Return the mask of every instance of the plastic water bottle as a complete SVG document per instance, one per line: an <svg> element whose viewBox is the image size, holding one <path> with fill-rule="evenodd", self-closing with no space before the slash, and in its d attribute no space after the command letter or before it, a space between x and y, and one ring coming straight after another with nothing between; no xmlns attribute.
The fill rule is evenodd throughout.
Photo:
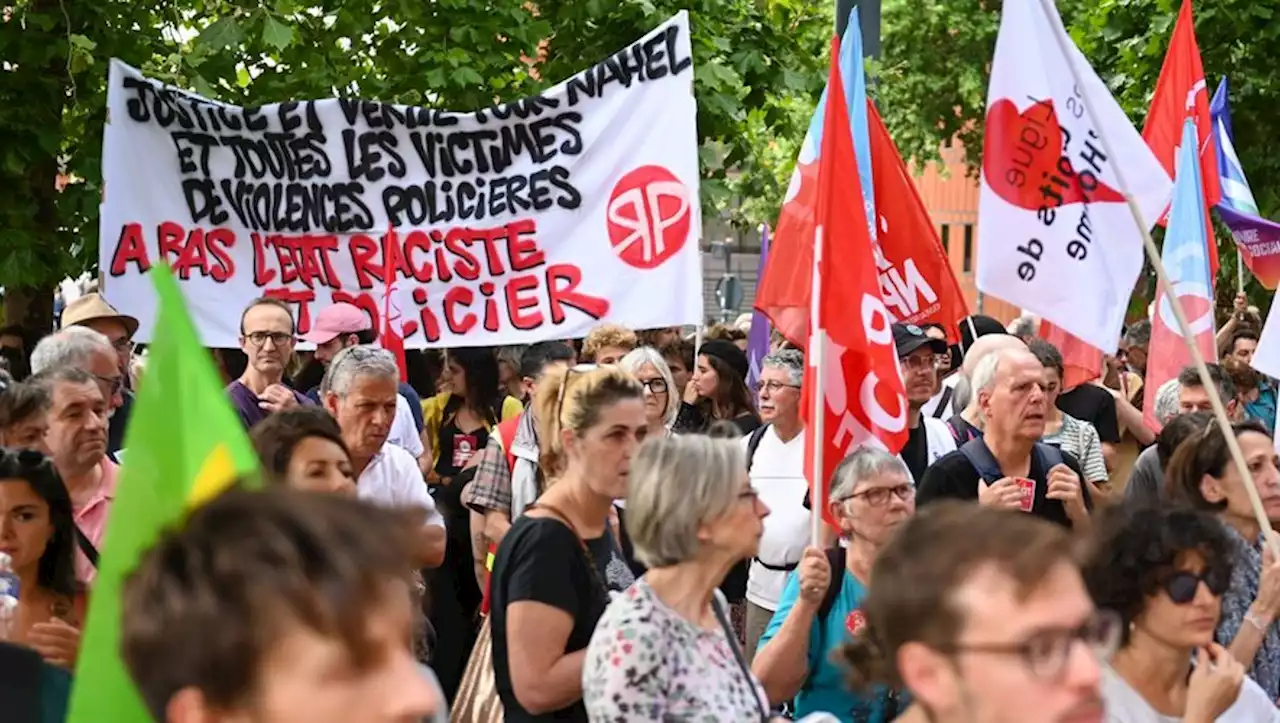
<svg viewBox="0 0 1280 723"><path fill-rule="evenodd" d="M8 640L12 638L14 629L17 624L19 597L19 578L13 570L11 557L6 553L0 552L0 640Z"/></svg>

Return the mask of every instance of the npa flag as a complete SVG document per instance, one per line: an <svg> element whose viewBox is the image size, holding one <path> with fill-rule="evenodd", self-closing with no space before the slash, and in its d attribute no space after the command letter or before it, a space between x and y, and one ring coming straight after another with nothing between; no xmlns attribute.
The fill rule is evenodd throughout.
<svg viewBox="0 0 1280 723"><path fill-rule="evenodd" d="M1195 122L1196 131L1195 144L1197 148L1203 187L1202 192L1208 207L1218 204L1221 197L1216 155L1211 132L1209 101L1204 71L1194 29L1191 0L1182 0L1170 43L1154 93L1142 137L1159 159L1166 172L1172 175L1183 136L1183 121L1189 118ZM1218 256L1210 219L1206 211L1206 239L1212 280L1218 269Z"/></svg>
<svg viewBox="0 0 1280 723"><path fill-rule="evenodd" d="M1186 119L1183 140L1180 147L1174 191L1162 253L1162 260L1168 274L1171 288L1158 287L1144 388L1157 389L1167 381L1176 377L1191 360L1188 344L1195 343L1206 360L1216 360L1213 289L1205 236L1205 207L1199 159L1195 142L1197 130L1194 120ZM1180 333L1171 305L1170 292L1181 305L1189 325L1193 339L1184 339ZM1144 421L1152 430L1159 430L1162 425L1155 415L1156 394L1147 394L1144 405Z"/></svg>
<svg viewBox="0 0 1280 723"><path fill-rule="evenodd" d="M968 314L964 299L931 220L915 188L908 171L872 103L866 98L859 28L855 8L841 46L839 64L855 150L865 217L879 220L868 226L883 299L893 320L918 324L937 321L947 329L949 338L956 338L955 323ZM825 91L809 126L774 234L774 248L757 289L755 306L791 343L803 346L808 339L817 174L824 138L825 110L830 89Z"/></svg>
<svg viewBox="0 0 1280 723"><path fill-rule="evenodd" d="M819 265L813 291L814 332L826 335L825 353L820 363L814 354L807 355L801 407L805 417L805 456L813 500L822 502L821 511L830 523L828 485L836 466L851 450L869 443L897 453L907 441L907 404L891 330L891 319L880 293L862 197L839 63L839 39L834 39L820 161L817 175L814 243ZM823 416L822 439L816 438L814 401L819 401ZM823 374L823 400L813 400L818 373ZM822 469L813 469L814 452L822 446Z"/></svg>
<svg viewBox="0 0 1280 723"><path fill-rule="evenodd" d="M977 289L1032 312L1104 352L1116 349L1130 297L1143 263L1143 239L1123 196L1118 169L1122 170L1129 191L1148 224L1155 221L1169 202L1170 178L1079 50L1072 44L1053 5L1031 0L1005 0L988 92L979 211L977 267Z"/></svg>
<svg viewBox="0 0 1280 723"><path fill-rule="evenodd" d="M769 320L762 314L757 312L752 314L752 321L748 336L747 348L746 352L749 364L748 378L747 382L750 389L756 390L765 357L769 354L771 338ZM757 280L761 277L766 266L769 250L769 226L766 224L761 227L760 257L758 263Z"/></svg>
<svg viewBox="0 0 1280 723"><path fill-rule="evenodd" d="M755 306L790 343L803 348L810 336L809 319L817 197L817 179L821 151L825 147L824 126L829 98L832 91L829 85L823 92L806 133L774 232L774 252L757 285ZM842 97L846 99L846 117L852 120L841 127L851 133L851 141L859 155L869 159L858 166L864 218L874 218L870 154L868 143L864 70L861 55L861 37L856 7L851 13L839 57L839 66L842 79Z"/></svg>
<svg viewBox="0 0 1280 723"><path fill-rule="evenodd" d="M1280 280L1280 224L1262 218L1234 146L1234 136L1228 99L1228 80L1223 76L1213 97L1210 108L1222 197L1217 207L1221 220L1231 231L1241 259L1265 288L1275 290Z"/></svg>
<svg viewBox="0 0 1280 723"><path fill-rule="evenodd" d="M870 150L873 160L874 208L878 215L878 237L872 237L882 298L894 321L918 325L932 322L942 324L949 340L959 340L957 322L969 314L967 305L935 226L918 193L909 171L873 104L867 100L866 107L869 120Z"/></svg>

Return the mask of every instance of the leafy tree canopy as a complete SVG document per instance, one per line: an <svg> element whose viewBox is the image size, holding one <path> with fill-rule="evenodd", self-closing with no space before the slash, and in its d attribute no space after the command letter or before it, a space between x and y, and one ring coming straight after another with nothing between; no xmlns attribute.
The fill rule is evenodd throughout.
<svg viewBox="0 0 1280 723"><path fill-rule="evenodd" d="M774 217L811 109L825 80L826 46L833 25L831 4L792 0L431 0L161 0L157 3L109 0L10 0L0 24L0 189L0 285L46 293L56 281L96 265L107 60L117 56L151 76L233 104L261 104L292 99L338 96L465 110L533 94L625 46L680 9L690 9L704 177L703 193L705 216L729 209L733 221L744 229ZM59 175L73 180L60 193L53 190Z"/></svg>

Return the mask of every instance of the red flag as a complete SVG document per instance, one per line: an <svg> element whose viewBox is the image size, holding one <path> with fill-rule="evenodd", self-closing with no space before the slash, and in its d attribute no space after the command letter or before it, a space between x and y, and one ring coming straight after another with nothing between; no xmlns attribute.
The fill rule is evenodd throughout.
<svg viewBox="0 0 1280 723"><path fill-rule="evenodd" d="M1211 277L1216 277L1219 261L1212 225L1207 209L1217 205L1221 199L1220 181L1210 115L1210 104L1201 57L1194 31L1191 0L1183 0L1152 100L1143 133L1144 139L1172 178L1175 172L1176 150L1181 141L1184 121L1189 117L1194 119L1197 127L1202 184L1206 205L1206 231Z"/></svg>
<svg viewBox="0 0 1280 723"><path fill-rule="evenodd" d="M802 404L806 419L805 452L811 489L820 481L823 493L811 496L822 501L822 515L832 523L827 506L827 484L840 460L856 447L870 443L898 453L907 440L907 404L891 331L891 318L883 302L862 197L849 120L838 63L839 39L833 39L822 147L817 173L814 243L820 255L817 298L811 310L817 314L816 330L827 335L822 369L824 389L822 439L816 439L813 393L818 373L816 355L807 355ZM815 451L822 445L822 470L814 469Z"/></svg>
<svg viewBox="0 0 1280 723"><path fill-rule="evenodd" d="M395 355L402 382L407 382L407 362L403 336L396 328L396 323L401 317L401 310L393 301L396 286L394 282L398 267L394 260L396 255L392 250L399 242L394 228L389 225L384 251L384 289L382 317L382 327L379 333L379 346Z"/></svg>
<svg viewBox="0 0 1280 723"><path fill-rule="evenodd" d="M936 229L919 195L909 172L873 103L868 99L867 108L876 213L879 217L877 243L875 247L880 289L884 302L895 321L919 325L932 322L943 324L949 339L958 340L957 322L970 313Z"/></svg>
<svg viewBox="0 0 1280 723"><path fill-rule="evenodd" d="M1070 334L1063 329L1046 320L1042 320L1039 332L1040 337L1053 345L1061 352L1064 363L1064 377L1062 381L1062 390L1069 390L1098 378L1102 372L1103 351Z"/></svg>

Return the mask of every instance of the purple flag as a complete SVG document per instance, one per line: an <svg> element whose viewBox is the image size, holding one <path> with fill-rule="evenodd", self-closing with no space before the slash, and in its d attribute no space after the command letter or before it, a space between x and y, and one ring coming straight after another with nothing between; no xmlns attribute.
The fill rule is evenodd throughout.
<svg viewBox="0 0 1280 723"><path fill-rule="evenodd" d="M747 381L750 388L755 390L759 381L763 360L769 354L771 331L769 321L764 315L757 311L753 311L752 323L748 338L748 344L746 353L749 361L749 372ZM761 231L761 248L757 274L757 285L764 272L769 249L769 226L764 224Z"/></svg>

